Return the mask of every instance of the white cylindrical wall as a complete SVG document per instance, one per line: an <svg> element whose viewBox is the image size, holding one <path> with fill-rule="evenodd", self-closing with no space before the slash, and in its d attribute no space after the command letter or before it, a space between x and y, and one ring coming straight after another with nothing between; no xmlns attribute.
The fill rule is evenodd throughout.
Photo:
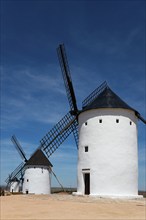
<svg viewBox="0 0 146 220"><path fill-rule="evenodd" d="M24 176L23 189L23 193L43 194L50 194L51 188L50 173L48 167L28 166L30 167L26 167Z"/></svg>
<svg viewBox="0 0 146 220"><path fill-rule="evenodd" d="M13 192L11 193L15 192L19 192L20 184L18 181L13 181L15 182L11 182L10 187L10 192Z"/></svg>
<svg viewBox="0 0 146 220"><path fill-rule="evenodd" d="M90 195L109 196L134 196L138 195L138 166L137 143L137 119L134 111L125 109L109 109L100 109L90 110L83 112L79 115L79 140L78 163L78 179L77 194L84 194L85 190L84 173L90 173ZM85 146L88 146L88 152L85 152Z"/></svg>

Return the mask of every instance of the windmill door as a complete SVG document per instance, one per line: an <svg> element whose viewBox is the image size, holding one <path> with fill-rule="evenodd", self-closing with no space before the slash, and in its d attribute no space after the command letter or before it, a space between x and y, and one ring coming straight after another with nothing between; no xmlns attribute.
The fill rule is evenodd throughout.
<svg viewBox="0 0 146 220"><path fill-rule="evenodd" d="M89 195L90 193L90 173L85 173L84 176L85 190L85 195Z"/></svg>

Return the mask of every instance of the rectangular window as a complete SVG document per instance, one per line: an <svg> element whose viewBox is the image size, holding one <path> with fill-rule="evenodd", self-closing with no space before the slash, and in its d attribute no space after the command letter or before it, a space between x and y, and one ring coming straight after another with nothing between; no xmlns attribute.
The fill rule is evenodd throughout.
<svg viewBox="0 0 146 220"><path fill-rule="evenodd" d="M99 123L102 123L102 119L99 119Z"/></svg>
<svg viewBox="0 0 146 220"><path fill-rule="evenodd" d="M88 152L88 146L85 146L85 152Z"/></svg>
<svg viewBox="0 0 146 220"><path fill-rule="evenodd" d="M85 125L87 125L87 122L85 122Z"/></svg>
<svg viewBox="0 0 146 220"><path fill-rule="evenodd" d="M116 119L116 123L119 123L119 119Z"/></svg>

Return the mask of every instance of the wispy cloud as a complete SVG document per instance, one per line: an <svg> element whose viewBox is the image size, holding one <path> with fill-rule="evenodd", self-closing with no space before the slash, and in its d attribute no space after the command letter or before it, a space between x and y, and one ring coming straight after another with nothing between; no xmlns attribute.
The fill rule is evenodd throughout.
<svg viewBox="0 0 146 220"><path fill-rule="evenodd" d="M16 168L17 164L21 163L23 160L19 154L19 153L10 139L2 139L1 142L1 150L0 148L1 156L1 165L3 168L6 167L9 169L11 168L11 166ZM30 142L26 142L18 140L25 154L27 159L29 159L31 154L35 151L33 150L36 149L36 145L35 144ZM31 149L30 147L31 145ZM6 168L5 170L7 170Z"/></svg>
<svg viewBox="0 0 146 220"><path fill-rule="evenodd" d="M108 55L117 55L118 57L122 55L123 56L124 55L125 56L128 50L137 38L140 39L144 40L144 32L143 27L137 26L139 27L134 27L125 32L121 31L117 29L112 31L112 32L106 29L102 29L91 33L84 31L84 36L87 36L85 37L80 39L79 36L82 36L81 32L79 35L80 29L76 34L78 38L78 41L80 45L81 46L85 49L91 52L93 52ZM91 39L92 37L92 41L91 43Z"/></svg>
<svg viewBox="0 0 146 220"><path fill-rule="evenodd" d="M49 66L51 67L46 66L43 70L32 67L16 66L11 67L7 68L1 66L2 72L1 77L2 75L2 87L5 91L6 93L6 89L12 89L12 91L9 91L9 94L14 94L20 90L21 94L21 95L25 95L22 93L26 93L28 96L31 91L37 94L37 93L42 91L42 90L47 92L48 93L51 91L65 95L65 92L62 79L60 73L58 74L59 69L52 65Z"/></svg>
<svg viewBox="0 0 146 220"><path fill-rule="evenodd" d="M13 68L3 70L2 79L3 88L2 93L2 123L4 128L11 125L16 126L18 125L20 121L25 120L31 120L38 121L44 123L55 123L68 111L67 106L65 109L62 100L66 101L65 88L64 90L63 80L55 74L49 76L45 73L43 74L39 71L32 69L33 70L27 69L23 69L19 68L18 70ZM59 96L60 98L57 102L56 97ZM59 109L57 108L59 104Z"/></svg>

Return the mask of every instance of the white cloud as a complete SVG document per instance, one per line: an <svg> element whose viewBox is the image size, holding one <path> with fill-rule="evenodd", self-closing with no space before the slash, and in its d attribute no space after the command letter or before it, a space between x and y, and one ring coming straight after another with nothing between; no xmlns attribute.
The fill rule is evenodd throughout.
<svg viewBox="0 0 146 220"><path fill-rule="evenodd" d="M65 90L62 79L55 74L54 75L50 74L49 77L46 73L42 74L38 71L37 73L33 68L32 70L28 69L21 69L19 66L19 70L15 69L5 69L3 74L2 81L3 85L2 96L2 128L14 125L15 127L20 126L20 121L21 123L24 121L31 120L40 122L45 123L55 123L65 114L66 114L69 109L67 105L66 95L65 94ZM66 101L66 106L64 109L64 103L62 103ZM60 99L56 99L59 95Z"/></svg>

